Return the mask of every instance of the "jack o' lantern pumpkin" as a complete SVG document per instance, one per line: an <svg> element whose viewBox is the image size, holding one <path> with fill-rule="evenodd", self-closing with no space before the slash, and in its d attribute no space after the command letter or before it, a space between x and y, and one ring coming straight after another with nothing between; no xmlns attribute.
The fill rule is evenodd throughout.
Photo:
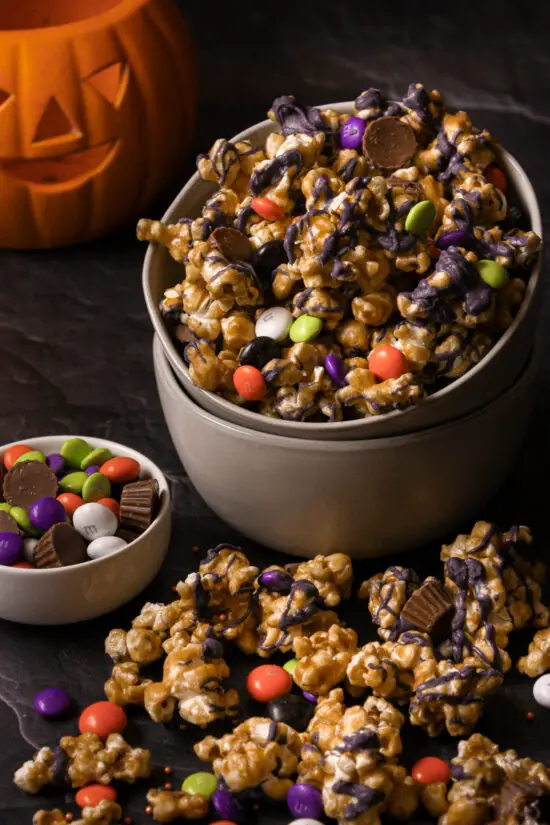
<svg viewBox="0 0 550 825"><path fill-rule="evenodd" d="M13 0L0 4L0 247L27 249L70 244L97 237L136 217L167 182L184 158L192 137L196 108L194 62L188 29L171 0Z"/></svg>

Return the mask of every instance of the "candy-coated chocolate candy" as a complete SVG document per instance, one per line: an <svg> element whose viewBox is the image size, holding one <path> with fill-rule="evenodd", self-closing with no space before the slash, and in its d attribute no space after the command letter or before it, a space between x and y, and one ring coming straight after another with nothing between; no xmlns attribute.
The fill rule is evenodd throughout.
<svg viewBox="0 0 550 825"><path fill-rule="evenodd" d="M29 452L33 449L27 445L23 444L16 444L7 449L3 456L3 463L7 470L9 471L19 457L24 454Z"/></svg>
<svg viewBox="0 0 550 825"><path fill-rule="evenodd" d="M70 492L81 496L84 484L88 477L84 471L75 471L63 476L59 481L59 489L63 492Z"/></svg>
<svg viewBox="0 0 550 825"><path fill-rule="evenodd" d="M117 792L111 785L91 784L80 789L75 796L75 801L78 806L82 808L87 807L96 807L102 800L109 800L115 802L117 799Z"/></svg>
<svg viewBox="0 0 550 825"><path fill-rule="evenodd" d="M298 662L299 661L295 658L288 660L283 666L283 670L284 668L292 677L296 669Z"/></svg>
<svg viewBox="0 0 550 825"><path fill-rule="evenodd" d="M386 380L392 378L397 378L408 371L407 362L402 352L393 346L382 344L375 347L371 352L368 361L371 372L378 378L382 380Z"/></svg>
<svg viewBox="0 0 550 825"><path fill-rule="evenodd" d="M20 534L12 532L0 532L0 565L5 566L10 566L20 561L22 556L23 550L22 539Z"/></svg>
<svg viewBox="0 0 550 825"><path fill-rule="evenodd" d="M35 461L46 464L46 456L41 451L37 450L31 450L22 454L15 460L14 465L20 463L27 461Z"/></svg>
<svg viewBox="0 0 550 825"><path fill-rule="evenodd" d="M550 674L544 674L536 680L533 686L533 695L537 703L546 708L550 708Z"/></svg>
<svg viewBox="0 0 550 825"><path fill-rule="evenodd" d="M340 135L340 142L343 149L358 149L361 145L363 136L366 126L366 121L356 116L352 116L346 121L342 127Z"/></svg>
<svg viewBox="0 0 550 825"><path fill-rule="evenodd" d="M211 824L212 825L237 825L237 823L227 820L217 820L217 821Z"/></svg>
<svg viewBox="0 0 550 825"><path fill-rule="evenodd" d="M23 555L25 560L29 563L34 566L34 556L38 540L37 538L28 537L23 539Z"/></svg>
<svg viewBox="0 0 550 825"><path fill-rule="evenodd" d="M122 733L126 727L127 723L127 717L125 711L119 706L107 701L99 701L87 707L80 716L78 724L80 733L92 732L97 734L101 739L105 740L110 733Z"/></svg>
<svg viewBox="0 0 550 825"><path fill-rule="evenodd" d="M259 580L261 585L270 591L285 594L289 594L294 581L293 577L286 571L278 569L269 569L261 573Z"/></svg>
<svg viewBox="0 0 550 825"><path fill-rule="evenodd" d="M140 464L134 459L127 457L116 457L110 459L101 465L100 472L110 480L113 484L125 484L133 481L137 479L140 473Z"/></svg>
<svg viewBox="0 0 550 825"><path fill-rule="evenodd" d="M212 773L204 772L196 772L185 779L181 787L182 791L189 794L199 794L210 800L217 789L217 779Z"/></svg>
<svg viewBox="0 0 550 825"><path fill-rule="evenodd" d="M286 800L289 809L292 815L313 818L320 816L323 812L323 805L321 793L314 787L306 783L294 784L288 791Z"/></svg>
<svg viewBox="0 0 550 825"><path fill-rule="evenodd" d="M283 307L272 307L261 314L256 322L255 331L257 337L268 337L280 342L285 341L288 337L289 330L293 322L293 317L290 311Z"/></svg>
<svg viewBox="0 0 550 825"><path fill-rule="evenodd" d="M118 521L111 510L96 502L91 502L84 504L75 511L73 517L73 526L83 537L89 541L105 536L113 536L117 529L118 525Z"/></svg>
<svg viewBox="0 0 550 825"><path fill-rule="evenodd" d="M301 818L292 821L289 825L324 825L320 821L316 819L306 818Z"/></svg>
<svg viewBox="0 0 550 825"><path fill-rule="evenodd" d="M82 461L80 465L80 469L85 471L89 469L93 466L97 466L98 468L113 457L111 451L105 448L96 448L91 451Z"/></svg>
<svg viewBox="0 0 550 825"><path fill-rule="evenodd" d="M259 370L252 366L239 366L233 375L233 381L235 388L241 397L248 401L259 401L267 394L267 386L262 374Z"/></svg>
<svg viewBox="0 0 550 825"><path fill-rule="evenodd" d="M1 502L3 503L0 503L0 510L1 512L5 512L9 514L13 506L5 502Z"/></svg>
<svg viewBox="0 0 550 825"><path fill-rule="evenodd" d="M26 533L32 536L37 536L38 532L33 526L30 520L29 513L24 508L15 506L10 508L10 517L15 520L18 526Z"/></svg>
<svg viewBox="0 0 550 825"><path fill-rule="evenodd" d="M61 502L54 498L45 497L39 499L33 503L29 509L29 518L33 526L37 529L44 532L56 523L66 521L66 515L65 510Z"/></svg>
<svg viewBox="0 0 550 825"><path fill-rule="evenodd" d="M316 317L307 315L302 315L294 321L289 331L289 336L294 343L304 342L309 341L318 336L322 329L323 324L322 320Z"/></svg>
<svg viewBox="0 0 550 825"><path fill-rule="evenodd" d="M485 169L483 174L488 182L499 189L502 193L506 193L507 189L507 179L505 174L501 168L493 164L491 164Z"/></svg>
<svg viewBox="0 0 550 825"><path fill-rule="evenodd" d="M302 696L309 702L313 704L317 703L318 697L314 694L308 691L303 690L302 692Z"/></svg>
<svg viewBox="0 0 550 825"><path fill-rule="evenodd" d="M110 509L117 519L119 521L120 511L120 506L118 502L114 499L109 497L99 499L97 503Z"/></svg>
<svg viewBox="0 0 550 825"><path fill-rule="evenodd" d="M278 342L272 338L267 336L261 336L254 339L242 348L239 357L240 364L244 366L253 366L260 371L270 360L281 357L281 348Z"/></svg>
<svg viewBox="0 0 550 825"><path fill-rule="evenodd" d="M78 495L70 492L66 492L59 495L57 499L62 505L67 515L72 517L77 509L84 504L83 499Z"/></svg>
<svg viewBox="0 0 550 825"><path fill-rule="evenodd" d="M267 705L266 709L268 715L273 721L287 724L299 732L305 731L316 709L313 704L304 700L301 696L293 694L289 694L270 701Z"/></svg>
<svg viewBox="0 0 550 825"><path fill-rule="evenodd" d="M336 385L343 386L347 383L345 378L346 372L344 363L340 357L333 353L329 353L326 357L324 363L325 369Z"/></svg>
<svg viewBox="0 0 550 825"><path fill-rule="evenodd" d="M271 286L273 271L279 266L288 261L284 246L284 240L271 240L264 244L255 252L251 262L254 270L260 279L264 287Z"/></svg>
<svg viewBox="0 0 550 825"><path fill-rule="evenodd" d="M82 496L85 502L94 502L100 500L98 499L109 497L111 493L111 483L108 477L101 472L97 472L88 476L82 487Z"/></svg>
<svg viewBox="0 0 550 825"><path fill-rule="evenodd" d="M22 562L19 562L10 566L14 568L29 569L35 569L34 565L26 561Z"/></svg>
<svg viewBox="0 0 550 825"><path fill-rule="evenodd" d="M271 664L266 664L255 668L247 675L246 686L249 693L256 701L265 703L289 693L292 689L293 681L289 673L279 666Z"/></svg>
<svg viewBox="0 0 550 825"><path fill-rule="evenodd" d="M502 265L493 260L487 259L481 259L476 265L482 279L486 283L492 288L497 290L502 288L509 282L509 273Z"/></svg>
<svg viewBox="0 0 550 825"><path fill-rule="evenodd" d="M100 473L100 465L91 465L85 469L85 471L86 475L90 476L96 473Z"/></svg>
<svg viewBox="0 0 550 825"><path fill-rule="evenodd" d="M243 823L247 822L247 816L249 813L249 808L235 796L227 791L218 788L212 796L212 804L217 813L224 817L230 817L232 821L239 823Z"/></svg>
<svg viewBox="0 0 550 825"><path fill-rule="evenodd" d="M71 706L71 698L67 692L59 688L46 688L35 695L33 701L33 707L39 714L47 718L57 718L67 713Z"/></svg>
<svg viewBox="0 0 550 825"><path fill-rule="evenodd" d="M405 230L414 235L420 235L428 229L434 220L436 215L436 210L432 200L424 200L415 204L408 213L405 222Z"/></svg>
<svg viewBox="0 0 550 825"><path fill-rule="evenodd" d="M57 453L52 453L46 456L46 462L53 472L57 475L61 474L64 470L65 466L65 460L61 454Z"/></svg>
<svg viewBox="0 0 550 825"><path fill-rule="evenodd" d="M446 249L452 246L465 246L469 238L469 236L467 232L463 230L454 230L440 236L436 242L436 246L441 249Z"/></svg>
<svg viewBox="0 0 550 825"><path fill-rule="evenodd" d="M94 539L87 547L87 554L92 559L96 559L108 555L121 549L127 545L127 543L123 538L112 535L110 536L105 536Z"/></svg>
<svg viewBox="0 0 550 825"><path fill-rule="evenodd" d="M412 778L421 784L428 785L438 782L448 783L451 775L451 769L448 763L436 757L428 757L423 758L416 762L411 771Z"/></svg>
<svg viewBox="0 0 550 825"><path fill-rule="evenodd" d="M68 465L73 468L80 469L83 461L92 452L93 448L84 440L75 436L74 438L68 439L61 447L60 452Z"/></svg>
<svg viewBox="0 0 550 825"><path fill-rule="evenodd" d="M255 212L266 220L271 221L279 221L284 219L285 215L284 211L274 202L268 198L264 197L257 197L252 199L250 205Z"/></svg>

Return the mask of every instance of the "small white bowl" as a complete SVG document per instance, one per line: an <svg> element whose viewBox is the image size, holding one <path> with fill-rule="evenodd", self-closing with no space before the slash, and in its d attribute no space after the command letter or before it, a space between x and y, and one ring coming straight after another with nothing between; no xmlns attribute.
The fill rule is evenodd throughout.
<svg viewBox="0 0 550 825"><path fill-rule="evenodd" d="M168 482L159 467L144 455L122 444L96 437L80 436L95 448L107 448L116 456L128 456L139 462L143 476L155 478L159 485L160 502L158 515L148 529L126 547L101 558L66 567L38 570L0 566L0 618L20 623L38 625L53 625L68 624L95 618L122 606L141 592L153 579L161 567L169 545L171 529L171 506ZM21 440L0 446L0 457L14 443L23 443L46 454L60 451L62 444L74 435L52 435Z"/></svg>
<svg viewBox="0 0 550 825"><path fill-rule="evenodd" d="M315 423L288 421L265 416L231 403L215 393L203 390L192 382L188 368L175 346L159 311L159 304L165 289L182 280L184 274L183 267L172 259L165 248L155 244L150 244L144 259L142 283L145 299L151 321L167 358L186 392L205 410L235 424L256 430L295 438L331 440L346 440L384 437L413 432L450 421L479 409L510 387L518 376L532 348L540 308L542 283L542 252L531 269L524 300L514 321L484 358L466 374L430 396L415 407L378 416L336 423ZM535 192L527 175L516 159L501 146L497 151L499 160L535 232L542 238L542 222ZM195 172L162 217L163 222L172 223L184 216L197 217L208 197L216 190L215 184L204 181ZM277 130L277 125L270 119L254 125L235 136L232 141L247 139L261 145L270 133ZM327 104L318 108L330 108L340 113L352 113L353 101Z"/></svg>

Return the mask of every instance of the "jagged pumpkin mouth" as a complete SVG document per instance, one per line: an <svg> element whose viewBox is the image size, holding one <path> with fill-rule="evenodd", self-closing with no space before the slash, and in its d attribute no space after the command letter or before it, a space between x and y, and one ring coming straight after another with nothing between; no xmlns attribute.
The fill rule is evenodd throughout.
<svg viewBox="0 0 550 825"><path fill-rule="evenodd" d="M104 166L108 165L116 150L118 141L114 139L84 150L48 158L32 159L4 159L0 161L4 172L20 181L43 187L69 183L81 183L90 177L97 174Z"/></svg>

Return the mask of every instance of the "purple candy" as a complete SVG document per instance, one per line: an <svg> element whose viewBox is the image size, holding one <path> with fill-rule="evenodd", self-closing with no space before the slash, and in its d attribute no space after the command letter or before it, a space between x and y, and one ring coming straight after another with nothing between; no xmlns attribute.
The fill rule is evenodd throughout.
<svg viewBox="0 0 550 825"><path fill-rule="evenodd" d="M340 141L342 148L349 149L356 149L361 145L362 139L366 127L366 123L363 119L353 116L346 121L341 130L340 137Z"/></svg>
<svg viewBox="0 0 550 825"><path fill-rule="evenodd" d="M57 688L46 688L35 695L33 702L34 709L41 715L48 718L55 718L64 715L70 709L71 701L69 694L64 690Z"/></svg>
<svg viewBox="0 0 550 825"><path fill-rule="evenodd" d="M29 517L32 525L37 529L42 531L46 531L56 523L66 521L66 515L64 507L57 499L49 497L43 497L34 502L29 509Z"/></svg>
<svg viewBox="0 0 550 825"><path fill-rule="evenodd" d="M310 692L306 691L302 691L302 694L304 698L308 701L313 703L317 703L318 697L314 694Z"/></svg>
<svg viewBox="0 0 550 825"><path fill-rule="evenodd" d="M63 472L65 465L65 461L62 455L54 453L47 455L46 461L48 465L56 475L58 475Z"/></svg>
<svg viewBox="0 0 550 825"><path fill-rule="evenodd" d="M343 386L347 383L345 377L346 373L345 366L341 358L335 354L331 353L326 356L324 364L325 369L336 385Z"/></svg>
<svg viewBox="0 0 550 825"><path fill-rule="evenodd" d="M215 809L221 817L238 822L246 822L247 809L236 797L226 790L219 789L214 792L212 799L212 803Z"/></svg>
<svg viewBox="0 0 550 825"><path fill-rule="evenodd" d="M92 465L85 470L86 475L91 475L95 473L100 471L100 466L98 465Z"/></svg>
<svg viewBox="0 0 550 825"><path fill-rule="evenodd" d="M287 794L286 802L291 813L294 817L310 818L314 819L320 816L323 811L323 805L321 793L316 788L311 785L305 783L303 784L297 784L291 787Z"/></svg>
<svg viewBox="0 0 550 825"><path fill-rule="evenodd" d="M292 586L294 580L290 574L280 570L272 569L262 573L259 580L260 584L272 592L276 592L284 594L288 594Z"/></svg>
<svg viewBox="0 0 550 825"><path fill-rule="evenodd" d="M455 230L444 234L439 237L436 243L436 246L441 249L446 249L451 246L463 246L468 239L468 233L463 230Z"/></svg>
<svg viewBox="0 0 550 825"><path fill-rule="evenodd" d="M0 532L0 565L8 566L16 563L21 560L23 552L23 546L21 534L13 532Z"/></svg>

